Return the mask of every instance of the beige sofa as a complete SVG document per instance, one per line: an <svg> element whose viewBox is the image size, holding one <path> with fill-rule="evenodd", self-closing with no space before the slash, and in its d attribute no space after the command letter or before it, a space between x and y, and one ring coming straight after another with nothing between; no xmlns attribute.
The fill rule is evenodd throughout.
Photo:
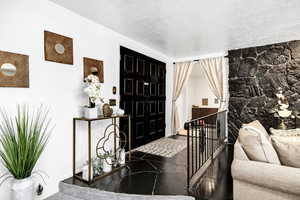
<svg viewBox="0 0 300 200"><path fill-rule="evenodd" d="M233 190L234 200L300 200L300 168L290 167L279 164L273 164L265 162L257 161L250 160L247 155L238 138L234 146L234 160L231 168L233 180Z"/></svg>

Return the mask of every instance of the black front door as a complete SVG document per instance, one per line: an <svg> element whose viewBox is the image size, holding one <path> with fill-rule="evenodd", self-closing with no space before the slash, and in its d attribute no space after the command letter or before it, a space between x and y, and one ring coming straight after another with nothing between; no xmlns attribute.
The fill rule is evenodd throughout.
<svg viewBox="0 0 300 200"><path fill-rule="evenodd" d="M130 114L132 118L131 133L132 131L132 148L135 148L154 140L165 136L165 112L166 88L165 90L166 83L165 79L166 71L166 64L154 59L121 46L120 51L121 58L120 63L120 107L125 110L125 114ZM128 133L128 123L124 118L120 122L121 131L122 129L126 133Z"/></svg>

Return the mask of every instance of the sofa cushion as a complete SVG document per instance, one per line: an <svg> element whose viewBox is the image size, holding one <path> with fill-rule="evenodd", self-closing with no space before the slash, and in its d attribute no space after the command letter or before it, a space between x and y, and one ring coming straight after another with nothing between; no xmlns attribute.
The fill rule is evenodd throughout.
<svg viewBox="0 0 300 200"><path fill-rule="evenodd" d="M281 136L300 136L300 128L292 129L285 130L281 129L278 129L270 128L270 131L272 135Z"/></svg>
<svg viewBox="0 0 300 200"><path fill-rule="evenodd" d="M247 124L243 124L243 128L245 128L252 132L257 132L259 134L263 134L267 139L271 139L270 138L268 133L262 124L257 120L253 121Z"/></svg>
<svg viewBox="0 0 300 200"><path fill-rule="evenodd" d="M252 161L234 160L232 164L231 170L232 172L232 176L234 180L234 194L236 191L235 185L237 180L242 182L251 184L253 186L260 186L261 190L270 189L274 191L278 191L291 195L289 196L297 195L299 198L281 198L287 200L296 199L300 200L300 170L297 168L279 165L274 165L274 164ZM253 198L240 198L236 200L250 199L255 200L273 200L272 198L268 198L261 196L256 196L255 193L247 192L247 190L244 190L244 195L252 195ZM275 198L276 200L281 199L279 198Z"/></svg>
<svg viewBox="0 0 300 200"><path fill-rule="evenodd" d="M273 145L275 149L278 154L280 160L282 164L288 166L293 167L300 168L300 135L298 136L293 135L285 136L272 135L271 138Z"/></svg>
<svg viewBox="0 0 300 200"><path fill-rule="evenodd" d="M234 159L243 160L249 160L249 159L246 154L244 150L238 140L237 140L234 145Z"/></svg>
<svg viewBox="0 0 300 200"><path fill-rule="evenodd" d="M263 162L275 164L280 165L280 161L276 152L272 145L272 144L269 138L268 134L261 124L257 121L255 121L248 124L243 125L239 132L239 137L238 139L245 152L250 160Z"/></svg>

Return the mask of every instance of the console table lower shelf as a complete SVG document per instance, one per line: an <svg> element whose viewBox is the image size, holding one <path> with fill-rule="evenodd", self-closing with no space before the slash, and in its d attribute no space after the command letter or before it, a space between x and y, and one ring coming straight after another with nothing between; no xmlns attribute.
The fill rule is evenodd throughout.
<svg viewBox="0 0 300 200"><path fill-rule="evenodd" d="M112 174L122 169L122 168L126 168L126 165L122 165L117 167L112 167L112 170L110 172L104 173L104 172L98 175L96 175L92 177L90 182L82 178L82 172L77 173L74 175L74 179L75 178L86 183L90 184L96 181Z"/></svg>

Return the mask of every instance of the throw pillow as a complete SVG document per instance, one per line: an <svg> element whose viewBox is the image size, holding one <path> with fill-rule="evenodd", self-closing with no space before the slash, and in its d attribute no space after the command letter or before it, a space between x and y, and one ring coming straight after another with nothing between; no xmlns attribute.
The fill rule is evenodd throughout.
<svg viewBox="0 0 300 200"><path fill-rule="evenodd" d="M249 130L249 131L253 131L259 133L259 134L263 134L266 138L270 140L269 134L268 133L262 124L257 120L254 121L247 124L243 124L243 128L245 128Z"/></svg>
<svg viewBox="0 0 300 200"><path fill-rule="evenodd" d="M244 125L240 130L239 133L239 141L248 157L252 160L257 161L275 164L280 165L280 161L276 152L272 144L266 131L261 124L257 121Z"/></svg>
<svg viewBox="0 0 300 200"><path fill-rule="evenodd" d="M300 136L300 128L286 130L278 129L270 128L270 131L272 135L279 136Z"/></svg>
<svg viewBox="0 0 300 200"><path fill-rule="evenodd" d="M272 135L271 138L273 145L278 154L280 160L282 164L288 166L293 167L300 168L300 136L282 136Z"/></svg>

